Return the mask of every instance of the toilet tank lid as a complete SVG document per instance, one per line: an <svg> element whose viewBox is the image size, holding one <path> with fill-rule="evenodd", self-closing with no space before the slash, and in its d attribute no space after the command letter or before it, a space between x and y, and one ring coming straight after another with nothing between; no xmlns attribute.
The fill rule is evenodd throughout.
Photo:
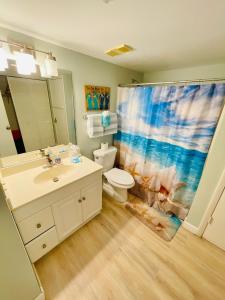
<svg viewBox="0 0 225 300"><path fill-rule="evenodd" d="M106 150L100 149L96 149L98 150L93 151L94 156L103 156L110 153L117 152L117 148L112 146L110 147Z"/></svg>

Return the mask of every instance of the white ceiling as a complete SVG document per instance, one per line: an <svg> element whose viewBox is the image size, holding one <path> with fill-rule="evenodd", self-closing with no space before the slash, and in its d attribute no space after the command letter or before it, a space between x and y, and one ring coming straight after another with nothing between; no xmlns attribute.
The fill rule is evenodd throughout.
<svg viewBox="0 0 225 300"><path fill-rule="evenodd" d="M140 71L147 71L160 69L173 68L220 62L225 58L225 0L112 0L107 4L102 0L0 0L0 23L4 26L33 35L52 41L65 47L123 66ZM133 52L112 58L103 53L108 49L124 43L132 46L137 50Z"/></svg>

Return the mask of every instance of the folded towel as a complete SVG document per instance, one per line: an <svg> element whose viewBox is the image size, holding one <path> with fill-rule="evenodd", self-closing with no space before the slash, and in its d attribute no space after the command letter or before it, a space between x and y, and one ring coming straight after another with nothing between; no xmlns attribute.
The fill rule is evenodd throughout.
<svg viewBox="0 0 225 300"><path fill-rule="evenodd" d="M102 126L105 128L109 127L109 126L111 123L111 119L110 112L108 111L104 111L102 114L101 118L102 120Z"/></svg>
<svg viewBox="0 0 225 300"><path fill-rule="evenodd" d="M102 114L100 113L98 114L88 114L87 117L87 121L93 126L101 126L102 124ZM117 114L115 113L111 113L110 111L110 115L111 123L116 122L117 122Z"/></svg>
<svg viewBox="0 0 225 300"><path fill-rule="evenodd" d="M109 113L110 118L111 122L110 125L104 128L102 125L102 115L101 113L91 114L87 115L87 132L89 137L91 138L100 137L100 136L113 134L117 132L118 123L117 120L117 114L115 113Z"/></svg>
<svg viewBox="0 0 225 300"><path fill-rule="evenodd" d="M114 129L116 129L117 131L118 125L115 121L115 123L111 123L111 125L110 125L104 129L104 131Z"/></svg>
<svg viewBox="0 0 225 300"><path fill-rule="evenodd" d="M118 121L114 118L113 120L112 118L110 124L114 123L118 123Z"/></svg>
<svg viewBox="0 0 225 300"><path fill-rule="evenodd" d="M90 132L96 133L99 132L103 132L104 130L103 126L96 126L94 127L90 127L86 129Z"/></svg>
<svg viewBox="0 0 225 300"><path fill-rule="evenodd" d="M110 113L111 121L111 123L117 122L117 114L115 113Z"/></svg>
<svg viewBox="0 0 225 300"><path fill-rule="evenodd" d="M103 133L99 134L88 134L89 138L96 138L104 136L103 135Z"/></svg>
<svg viewBox="0 0 225 300"><path fill-rule="evenodd" d="M101 114L90 114L92 115L87 115L87 126L89 127L98 126L102 126Z"/></svg>
<svg viewBox="0 0 225 300"><path fill-rule="evenodd" d="M108 135L117 133L117 129L112 129L110 130L106 130L104 131L104 135Z"/></svg>
<svg viewBox="0 0 225 300"><path fill-rule="evenodd" d="M104 128L101 126L97 127L95 127L89 128L87 130L87 132L90 138L91 136L91 138L103 136Z"/></svg>

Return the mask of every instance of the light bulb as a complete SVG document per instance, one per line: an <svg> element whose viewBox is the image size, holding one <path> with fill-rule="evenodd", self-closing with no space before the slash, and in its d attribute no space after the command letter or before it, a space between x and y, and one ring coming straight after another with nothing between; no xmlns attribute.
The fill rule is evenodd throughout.
<svg viewBox="0 0 225 300"><path fill-rule="evenodd" d="M44 63L40 66L41 76L49 78L53 77L57 77L58 75L57 65L56 61L54 57L50 55L48 55L48 56L44 61Z"/></svg>
<svg viewBox="0 0 225 300"><path fill-rule="evenodd" d="M51 78L51 76L47 74L46 66L45 63L41 63L40 66L40 71L41 77L47 78Z"/></svg>
<svg viewBox="0 0 225 300"><path fill-rule="evenodd" d="M15 52L16 63L17 71L19 74L24 75L31 75L31 74L36 72L36 69L35 60L33 56L33 55L27 53L19 52Z"/></svg>
<svg viewBox="0 0 225 300"><path fill-rule="evenodd" d="M4 70L8 68L8 66L7 55L4 49L2 48L0 48L0 71L6 71Z"/></svg>

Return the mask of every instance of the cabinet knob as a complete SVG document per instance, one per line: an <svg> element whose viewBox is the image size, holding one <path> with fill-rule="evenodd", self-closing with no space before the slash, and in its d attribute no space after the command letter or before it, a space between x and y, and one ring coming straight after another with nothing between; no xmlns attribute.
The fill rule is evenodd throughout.
<svg viewBox="0 0 225 300"><path fill-rule="evenodd" d="M41 228L41 223L39 223L37 224L36 225L37 228Z"/></svg>
<svg viewBox="0 0 225 300"><path fill-rule="evenodd" d="M84 197L82 197L82 200L85 201L87 199Z"/></svg>
<svg viewBox="0 0 225 300"><path fill-rule="evenodd" d="M44 249L48 246L45 244L43 244L42 247Z"/></svg>
<svg viewBox="0 0 225 300"><path fill-rule="evenodd" d="M80 203L83 201L80 199L77 201Z"/></svg>

